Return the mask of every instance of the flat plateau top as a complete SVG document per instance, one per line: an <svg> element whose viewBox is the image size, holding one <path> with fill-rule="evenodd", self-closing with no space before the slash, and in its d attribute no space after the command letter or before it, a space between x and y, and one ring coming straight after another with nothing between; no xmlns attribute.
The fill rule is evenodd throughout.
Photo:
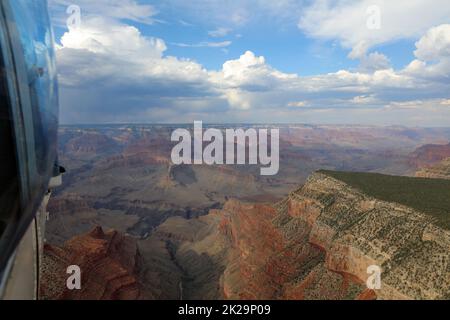
<svg viewBox="0 0 450 320"><path fill-rule="evenodd" d="M341 181L352 187L360 190L364 193L375 198L385 201L398 203L412 208L432 216L436 221L436 225L450 230L450 180L385 175L374 173L345 172L321 170L317 172L324 174Z"/></svg>

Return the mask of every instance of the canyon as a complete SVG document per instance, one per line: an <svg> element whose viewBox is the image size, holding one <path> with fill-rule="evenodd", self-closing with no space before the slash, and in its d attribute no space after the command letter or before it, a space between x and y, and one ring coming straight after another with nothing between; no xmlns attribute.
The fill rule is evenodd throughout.
<svg viewBox="0 0 450 320"><path fill-rule="evenodd" d="M420 177L431 178L446 179L450 179L450 157L449 157L438 163L431 166L430 166L423 168L416 172L415 176Z"/></svg>
<svg viewBox="0 0 450 320"><path fill-rule="evenodd" d="M115 255L98 249L96 241L118 235L114 230L106 236L99 227L87 235L69 240L62 249L46 246L45 257L53 261L69 256L89 273L94 272L96 278L107 279L108 271L112 279L100 284L102 288L119 288L124 282L129 291L107 296L96 288L97 295L90 295L90 289L78 294L84 298L141 298L136 292L137 274L147 293L147 298L166 299L397 299L450 299L450 230L436 221L433 216L398 203L388 202L372 197L324 172L317 172L309 177L305 185L289 194L286 198L273 204L256 204L229 199L222 209L213 209L206 215L190 220L178 217L169 218L145 240L130 241L129 245L111 246L127 256L122 258L128 265L114 269L117 263L109 260ZM382 270L380 291L366 288L367 268L372 265L380 266ZM92 265L108 266L105 270L82 264L89 260L97 262ZM46 278L45 283L59 283ZM108 281L121 283L112 286ZM57 298L69 298L60 294ZM86 288L93 286L87 282Z"/></svg>
<svg viewBox="0 0 450 320"><path fill-rule="evenodd" d="M209 128L204 132L202 121L194 121L193 138L189 130L179 128L174 130L171 135L171 141L179 142L174 147L171 153L171 162L176 165L185 164L191 164L200 165L204 163L208 165L226 164L231 165L237 164L242 165L246 164L247 158L249 166L258 164L270 166L259 169L261 175L277 175L279 168L279 129L270 129L270 135L267 129L259 129L259 132L252 128L246 130L240 129L225 129L225 140L222 131L214 128ZM210 143L204 146L205 141ZM270 137L270 150L268 139ZM192 141L194 146L192 149Z"/></svg>
<svg viewBox="0 0 450 320"><path fill-rule="evenodd" d="M170 126L131 126L62 127L60 137L60 161L68 170L63 187L56 191L49 205L50 219L47 224L46 245L44 264L51 270L58 269L59 280L43 275L44 297L48 299L304 299L449 299L449 241L447 199L443 172L447 172L446 151L450 130L364 127L342 127L293 125L280 128L280 172L274 177L260 177L258 168L247 166L173 165L170 160ZM68 292L61 288L66 275L63 265L78 263L93 277L99 271L100 294ZM387 184L376 189L366 185L353 185L352 181L367 181L366 176L344 175L329 170L372 172L394 175L425 177L411 180L420 187L402 188L409 180L399 177L374 175L376 180ZM414 199L395 198L422 187L437 188L438 199L431 193L424 194L440 204L421 208ZM381 266L381 290L367 289L367 268L370 264ZM95 267L106 261L124 279L110 279ZM378 191L387 189L394 197ZM131 266L123 261L135 261Z"/></svg>
<svg viewBox="0 0 450 320"><path fill-rule="evenodd" d="M286 198L272 205L244 203L236 200L229 200L221 210L214 210L195 221L170 218L148 239L146 243L170 243L174 264L181 269L179 281L183 282L184 298L189 299L426 299L448 299L450 292L450 232L427 214L397 203L387 202L370 196L327 174L318 172L312 175L304 186L293 192ZM380 290L371 290L366 287L367 267L378 264L382 270L382 284ZM185 230L196 230L193 237L186 236Z"/></svg>

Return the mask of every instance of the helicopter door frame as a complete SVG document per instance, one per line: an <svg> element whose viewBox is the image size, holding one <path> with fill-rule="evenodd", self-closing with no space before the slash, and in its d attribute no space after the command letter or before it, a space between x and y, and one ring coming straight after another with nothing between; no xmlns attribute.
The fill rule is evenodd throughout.
<svg viewBox="0 0 450 320"><path fill-rule="evenodd" d="M7 17L7 13L4 0L0 4L0 52L2 61L3 73L1 81L5 82L4 84L8 93L5 97L5 104L9 109L9 120L12 127L11 144L15 150L16 164L16 177L18 184L18 205L7 222L6 228L0 236L0 294L4 294L7 289L10 276L15 267L18 246L33 223L33 212L24 210L26 201L30 198L30 172L28 167L30 151L26 144L29 134L25 128L30 124L25 124L26 112L29 110L30 102L26 97L23 86L24 81L23 76L26 71L23 62L23 57L17 53L19 44L17 34L14 30L13 21ZM28 266L30 274L38 275L38 266L36 262ZM34 261L38 261L38 253L35 249L31 254L30 258ZM36 287L38 279L36 276L34 280L30 285ZM31 243L27 241L30 246L35 247L33 238ZM29 241L29 236L26 237Z"/></svg>
<svg viewBox="0 0 450 320"><path fill-rule="evenodd" d="M2 273L10 262L18 245L34 220L36 214L47 191L51 175L40 175L37 170L37 157L36 159L34 130L35 122L33 108L40 108L32 103L27 64L25 60L23 45L13 10L14 3L7 1L0 1L0 59L3 59L9 99L9 105L15 145L19 187L20 206L11 222L7 225L7 229L0 237L0 280L5 277ZM4 284L0 283L0 289ZM37 262L40 257L36 256Z"/></svg>

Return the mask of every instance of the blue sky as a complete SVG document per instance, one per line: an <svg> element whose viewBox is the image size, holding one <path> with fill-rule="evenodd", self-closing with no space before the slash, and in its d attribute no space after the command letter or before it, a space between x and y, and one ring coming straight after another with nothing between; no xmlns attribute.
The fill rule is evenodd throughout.
<svg viewBox="0 0 450 320"><path fill-rule="evenodd" d="M262 20L252 22L248 24L235 26L226 24L214 23L207 24L181 12L177 12L172 16L170 12L159 14L164 22L148 26L136 24L144 34L164 38L168 46L167 54L194 59L209 69L220 69L224 61L239 56L247 50L264 55L273 67L284 72L306 75L333 72L343 69L357 68L358 62L347 58L348 50L340 46L336 40L325 40L309 37L299 29L295 21L279 21L273 20L268 23ZM414 57L413 52L416 39L410 38L374 46L374 49L389 56L394 68L401 68L407 65ZM180 43L193 45L205 42L224 42L231 41L230 45L223 48L199 47L182 47L175 45ZM226 30L227 34L223 36L212 36L208 33L218 30Z"/></svg>
<svg viewBox="0 0 450 320"><path fill-rule="evenodd" d="M151 1L119 0L49 0L51 16L54 23L61 85L61 116L64 123L113 122L190 122L194 120L209 122L261 122L334 123L423 126L450 126L450 4L444 0L435 0L432 7L427 1L339 0L300 1L288 0L273 1L255 0L230 1L206 0L185 1L179 0ZM69 26L66 20L72 16L65 11L73 3L81 8L80 24Z"/></svg>
<svg viewBox="0 0 450 320"><path fill-rule="evenodd" d="M128 20L129 24L137 27L143 35L165 39L168 48L166 54L192 59L200 63L207 68L217 70L222 67L224 60L239 56L247 50L262 54L270 61L272 66L282 71L290 73L298 73L302 75L313 75L319 73L334 72L344 68L348 69L357 67L357 62L348 58L348 49L343 48L334 40L325 40L309 37L298 28L295 20L281 21L272 18L268 23L262 19L257 19L246 24L240 24L213 22L201 20L191 13L169 7L162 2L154 1L140 1L140 3L150 3L158 10L157 21L150 25ZM398 68L405 67L413 58L415 38L410 38L377 45L374 49L389 56L393 67ZM203 43L219 43L228 41L232 43L224 47L218 47L194 46ZM61 28L56 28L57 36L62 36L67 30L66 25ZM212 32L224 30L223 35L217 35ZM178 45L180 44L192 45L192 47Z"/></svg>

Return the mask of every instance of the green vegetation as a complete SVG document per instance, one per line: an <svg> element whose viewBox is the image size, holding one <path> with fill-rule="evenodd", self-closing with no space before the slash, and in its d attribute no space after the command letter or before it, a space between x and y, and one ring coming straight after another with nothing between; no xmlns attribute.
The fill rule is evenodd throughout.
<svg viewBox="0 0 450 320"><path fill-rule="evenodd" d="M375 198L386 201L399 203L425 213L431 215L439 226L450 229L450 180L394 176L370 173L342 172L323 170L319 172L344 182L350 186L360 190L364 193Z"/></svg>

